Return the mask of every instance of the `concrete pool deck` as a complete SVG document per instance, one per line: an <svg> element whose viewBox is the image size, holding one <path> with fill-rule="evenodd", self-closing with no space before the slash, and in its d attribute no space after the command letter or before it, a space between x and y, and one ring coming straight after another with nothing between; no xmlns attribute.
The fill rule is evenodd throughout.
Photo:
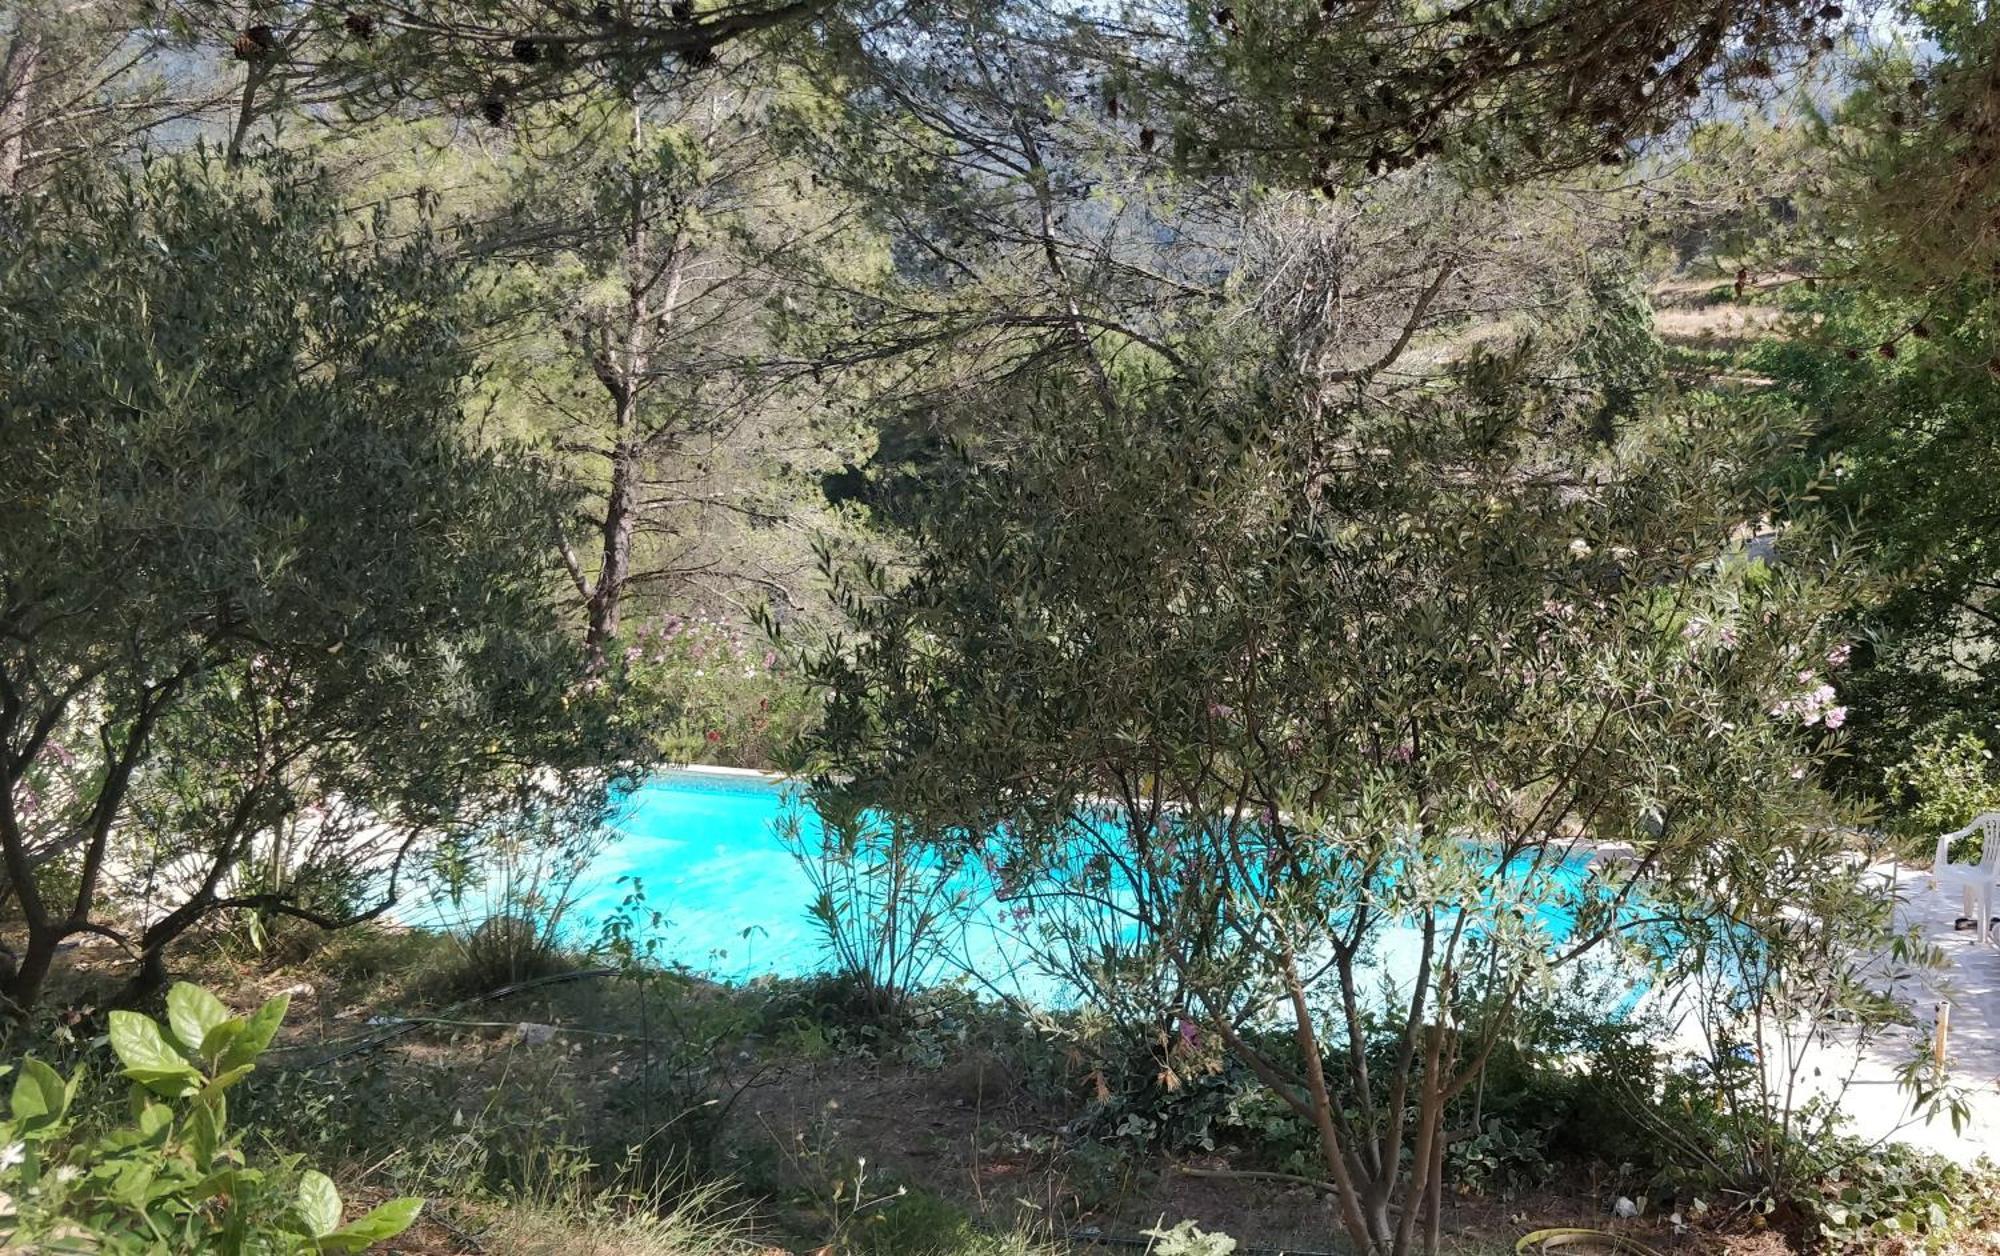
<svg viewBox="0 0 2000 1256"><path fill-rule="evenodd" d="M1880 863L1870 869L1895 884L1898 925L1913 926L1945 955L1945 967L1888 989L1910 1012L1914 1025L1890 1032L1861 1051L1851 1042L1835 1041L1807 1051L1804 1081L1814 1092L1836 1099L1852 1122L1850 1132L1867 1140L1896 1139L1969 1164L1983 1156L2000 1162L2000 945L1981 944L1972 931L1957 932L1952 925L1961 908L1958 894L1933 890L1927 870ZM1899 1085L1900 1071L1917 1052L1930 1050L1939 1006L1949 1004L1947 1051L1949 1083L1961 1089L1971 1113L1962 1130L1954 1131L1947 1114L1926 1122L1912 1111L1911 1095Z"/></svg>

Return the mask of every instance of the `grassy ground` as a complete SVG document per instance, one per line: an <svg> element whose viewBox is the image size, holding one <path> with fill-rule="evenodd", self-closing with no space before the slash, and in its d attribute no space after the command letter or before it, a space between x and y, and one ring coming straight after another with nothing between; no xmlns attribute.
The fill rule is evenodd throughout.
<svg viewBox="0 0 2000 1256"><path fill-rule="evenodd" d="M1344 1248L1329 1200L1307 1185L1237 1175L1270 1170L1269 1150L1225 1140L1212 1150L1168 1155L1079 1125L1103 1085L1101 1063L1061 1036L968 1001L939 1001L889 1026L868 1015L835 983L791 983L727 990L679 976L539 965L514 993L488 997L509 975L471 969L456 942L418 933L360 928L316 947L281 945L260 957L220 943L189 954L182 970L241 1010L286 991L293 1007L282 1039L236 1102L236 1119L264 1131L274 1150L302 1153L329 1170L356 1203L412 1193L431 1201L419 1226L388 1250L434 1253L627 1253L690 1256L739 1252L943 1256L1145 1250L1144 1231L1186 1219L1236 1238L1244 1251L1335 1252ZM1507 1253L1527 1230L1571 1224L1615 1229L1663 1251L1779 1252L1783 1246L1741 1218L1703 1231L1678 1229L1663 1218L1611 1219L1608 1204L1625 1189L1613 1167L1571 1165L1520 1191L1454 1192L1446 1205L1446 1252ZM88 963L73 998L91 999ZM1958 1250L2000 1251L1982 1238Z"/></svg>

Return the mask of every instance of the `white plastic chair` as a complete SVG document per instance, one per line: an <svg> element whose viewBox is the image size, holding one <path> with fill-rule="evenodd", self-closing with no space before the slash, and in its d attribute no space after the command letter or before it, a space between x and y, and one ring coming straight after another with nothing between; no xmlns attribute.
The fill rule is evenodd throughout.
<svg viewBox="0 0 2000 1256"><path fill-rule="evenodd" d="M1955 886L1962 890L1964 912L1955 924L1960 928L1972 927L1981 943L1989 941L1989 925L1993 917L1996 876L2000 876L2000 812L1989 811L1980 814L1965 828L1939 836L1931 875L1933 884L1943 891ZM1975 862L1950 862L1949 855L1951 844L1976 832L1982 835L1980 858Z"/></svg>

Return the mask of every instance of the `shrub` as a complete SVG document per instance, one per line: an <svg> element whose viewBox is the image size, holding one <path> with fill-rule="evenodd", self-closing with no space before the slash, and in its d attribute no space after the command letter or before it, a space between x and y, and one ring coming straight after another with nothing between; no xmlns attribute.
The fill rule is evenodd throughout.
<svg viewBox="0 0 2000 1256"><path fill-rule="evenodd" d="M1939 1237L1968 1227L1990 1212L1993 1189L1990 1172L1965 1168L1941 1156L1897 1143L1871 1147L1852 1140L1841 1140L1841 1167L1827 1174L1811 1207L1821 1237L1835 1245L1873 1251L1882 1240L1893 1238Z"/></svg>
<svg viewBox="0 0 2000 1256"><path fill-rule="evenodd" d="M504 832L454 834L433 852L427 874L434 886L436 921L455 946L455 962L439 975L444 995L483 993L577 967L575 955L570 952L567 926L581 880L610 837L595 809L555 806L524 809Z"/></svg>
<svg viewBox="0 0 2000 1256"><path fill-rule="evenodd" d="M52 1251L107 1252L201 1251L227 1253L357 1252L403 1232L418 1215L419 1199L396 1198L343 1226L341 1198L330 1178L289 1158L254 1167L242 1150L243 1135L227 1126L225 1092L248 1075L276 1033L288 1004L284 995L269 1001L248 1017L232 1017L218 999L198 987L180 982L168 993L166 1026L134 1012L111 1012L110 1043L132 1085L129 1119L96 1131L76 1111L81 1072L66 1078L34 1056L22 1060L13 1089L9 1116L0 1133L0 1244Z"/></svg>
<svg viewBox="0 0 2000 1256"><path fill-rule="evenodd" d="M949 947L966 916L973 887L956 860L941 858L919 842L907 826L846 804L835 796L814 796L818 826L808 826L800 808L790 810L780 827L780 839L805 873L815 893L807 909L821 934L823 946L837 973L852 984L870 1016L895 1020L913 991L936 982L947 966Z"/></svg>
<svg viewBox="0 0 2000 1256"><path fill-rule="evenodd" d="M640 625L608 650L626 706L663 759L679 763L715 763L763 769L778 767L795 739L817 718L818 702L777 651L750 641L740 627L698 614L690 618L671 613L653 623Z"/></svg>
<svg viewBox="0 0 2000 1256"><path fill-rule="evenodd" d="M1902 848L1911 855L1927 859L1933 855L1936 836L1963 827L1979 813L2000 804L2000 784L1993 779L1993 755L1981 738L1964 730L1949 736L1940 730L1919 742L1909 757L1891 768L1885 776L1892 800L1902 811L1893 824ZM1952 850L1952 858L1971 861L1979 859L1978 836L1974 834Z"/></svg>

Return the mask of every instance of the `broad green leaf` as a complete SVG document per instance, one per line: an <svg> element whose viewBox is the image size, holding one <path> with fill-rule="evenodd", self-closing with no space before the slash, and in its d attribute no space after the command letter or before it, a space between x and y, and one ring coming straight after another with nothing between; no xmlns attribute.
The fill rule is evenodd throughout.
<svg viewBox="0 0 2000 1256"><path fill-rule="evenodd" d="M149 1101L141 1108L136 1121L137 1128L142 1138L149 1141L155 1140L163 1136L173 1123L172 1110L163 1104Z"/></svg>
<svg viewBox="0 0 2000 1256"><path fill-rule="evenodd" d="M228 1070L253 1064L269 1044L282 1023L289 1004L289 995L278 995L267 1001L245 1021L242 1032L231 1041L216 1062L218 1069Z"/></svg>
<svg viewBox="0 0 2000 1256"><path fill-rule="evenodd" d="M201 1059L214 1067L216 1060L247 1030L248 1022L240 1018L232 1018L212 1027L204 1036L199 1046L198 1053Z"/></svg>
<svg viewBox="0 0 2000 1256"><path fill-rule="evenodd" d="M219 1195L240 1193L246 1187L261 1179L261 1173L253 1170L229 1169L207 1174L187 1190L187 1198L191 1201L198 1201Z"/></svg>
<svg viewBox="0 0 2000 1256"><path fill-rule="evenodd" d="M178 982L170 990L166 999L169 1025L173 1036L188 1054L199 1054L210 1031L231 1019L227 1007L210 992L191 983Z"/></svg>
<svg viewBox="0 0 2000 1256"><path fill-rule="evenodd" d="M411 1226L421 1211L423 1200L413 1197L399 1197L388 1201L320 1240L321 1250L331 1252L357 1251L399 1235Z"/></svg>
<svg viewBox="0 0 2000 1256"><path fill-rule="evenodd" d="M59 1122L66 1113L70 1091L63 1078L48 1064L32 1056L24 1059L13 1090L11 1111L13 1119L24 1132L38 1130Z"/></svg>
<svg viewBox="0 0 2000 1256"><path fill-rule="evenodd" d="M188 1125L190 1148L197 1169L206 1172L212 1168L221 1142L221 1125L214 1107L210 1105L197 1103L190 1108Z"/></svg>
<svg viewBox="0 0 2000 1256"><path fill-rule="evenodd" d="M198 1088L201 1079L197 1070L167 1043L156 1023L144 1015L127 1011L112 1011L110 1015L110 1039L114 1051L125 1066L124 1075L156 1091L176 1097Z"/></svg>
<svg viewBox="0 0 2000 1256"><path fill-rule="evenodd" d="M126 1161L120 1166L111 1188L111 1196L119 1202L134 1208L142 1207L150 1195L161 1162L157 1157L147 1158L134 1158Z"/></svg>
<svg viewBox="0 0 2000 1256"><path fill-rule="evenodd" d="M301 1177L298 1190L297 1208L312 1237L323 1238L336 1230L340 1225L341 1201L332 1179L317 1170L306 1170Z"/></svg>
<svg viewBox="0 0 2000 1256"><path fill-rule="evenodd" d="M199 1093L197 1097L199 1101L206 1103L219 1099L224 1092L253 1071L253 1065L245 1064L227 1070L219 1074L208 1082Z"/></svg>

